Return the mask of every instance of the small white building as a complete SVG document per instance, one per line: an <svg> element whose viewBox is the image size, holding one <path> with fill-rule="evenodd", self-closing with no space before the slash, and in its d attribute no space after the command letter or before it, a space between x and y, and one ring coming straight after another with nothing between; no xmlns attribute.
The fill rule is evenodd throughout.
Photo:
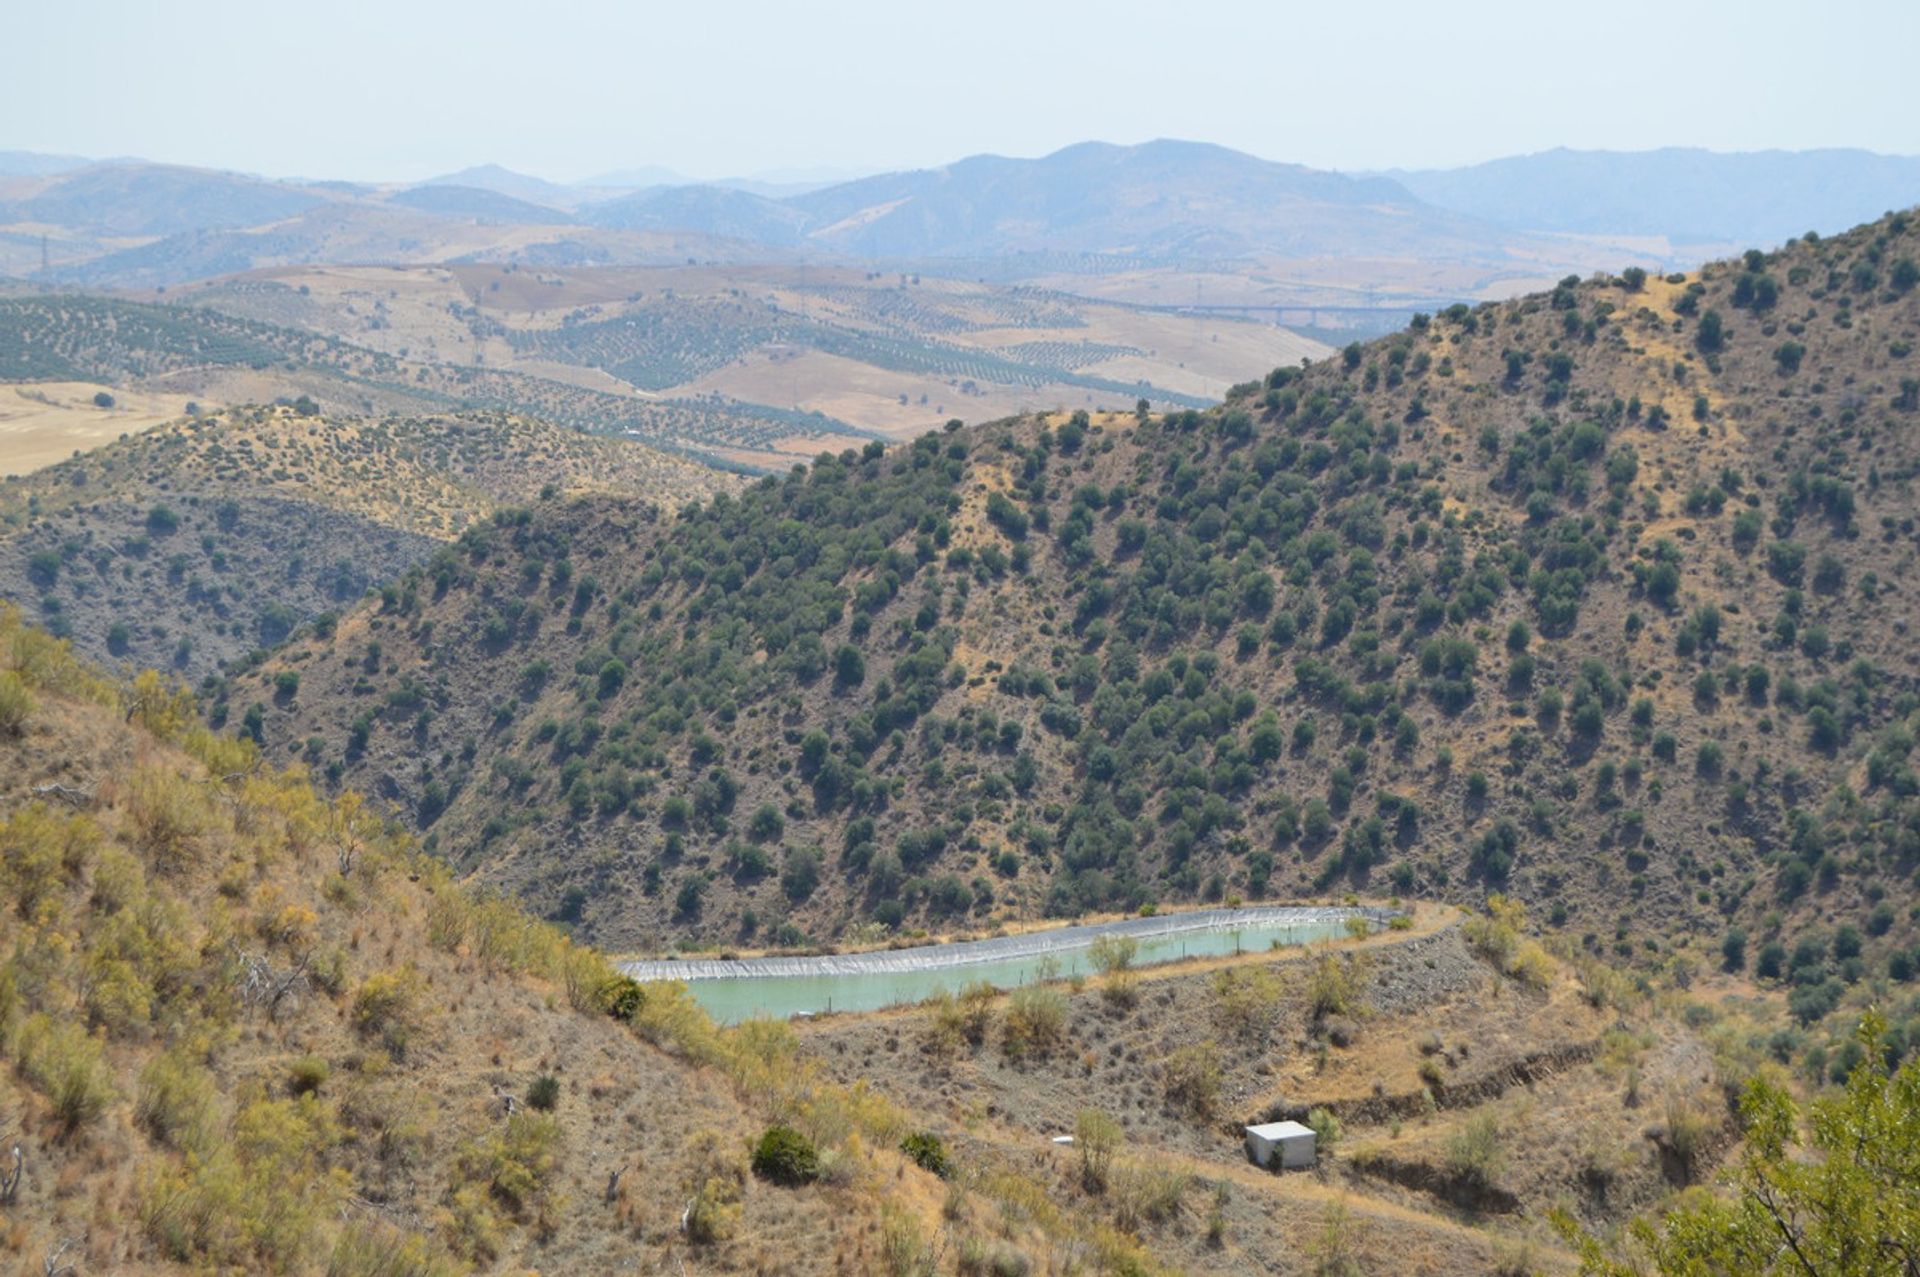
<svg viewBox="0 0 1920 1277"><path fill-rule="evenodd" d="M1249 1159L1260 1166L1267 1167L1273 1165L1277 1156L1279 1169L1292 1169L1312 1167L1316 1159L1316 1136L1311 1128L1293 1120L1245 1126L1245 1143Z"/></svg>

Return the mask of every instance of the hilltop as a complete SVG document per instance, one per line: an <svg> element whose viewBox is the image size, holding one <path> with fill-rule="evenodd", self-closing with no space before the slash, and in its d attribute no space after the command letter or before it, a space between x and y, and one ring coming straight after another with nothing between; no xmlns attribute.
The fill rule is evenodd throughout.
<svg viewBox="0 0 1920 1277"><path fill-rule="evenodd" d="M0 485L0 594L33 605L42 623L75 639L94 660L155 665L196 681L254 650L279 643L296 628L348 607L370 590L428 560L440 547L502 510L546 492L615 492L649 510L666 510L738 486L736 477L634 444L498 413L364 419L321 414L302 407L246 408L171 422Z"/></svg>
<svg viewBox="0 0 1920 1277"><path fill-rule="evenodd" d="M1404 333L1243 386L1216 412L1012 420L821 459L657 528L610 500L548 501L476 531L323 640L297 642L224 693L224 713L253 716L271 757L301 752L394 803L443 856L618 947L822 942L866 928L935 928L1175 901L1369 890L1456 900L1506 888L1589 949L1685 973L1721 966L1789 982L1804 1022L1915 968L1912 635L1904 599L1913 568L1920 228L1906 216L1678 276L1569 279L1547 294L1422 317ZM298 696L274 699L279 674L299 673Z"/></svg>

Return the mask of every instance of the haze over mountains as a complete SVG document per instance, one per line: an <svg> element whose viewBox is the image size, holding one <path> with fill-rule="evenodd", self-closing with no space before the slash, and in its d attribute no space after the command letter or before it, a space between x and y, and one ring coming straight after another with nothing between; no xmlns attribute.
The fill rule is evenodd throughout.
<svg viewBox="0 0 1920 1277"><path fill-rule="evenodd" d="M626 264L752 254L888 260L1088 254L1157 262L1331 255L1356 258L1409 256L1502 265L1541 251L1534 234L1644 238L1640 249L1665 266L1748 241L1770 244L1809 229L1832 232L1920 198L1920 160L1847 150L1722 154L1678 149L1640 153L1555 151L1464 168L1356 177L1272 162L1202 143L1158 141L1130 147L1086 142L1034 160L978 155L944 166L821 185L750 182L689 183L660 168L610 174L600 183L566 186L487 164L403 187L334 181L284 181L136 161L98 163L13 151L0 156L0 273L43 283L146 287L285 263L507 259L567 244L577 259ZM634 230L673 235L672 244L622 238Z"/></svg>
<svg viewBox="0 0 1920 1277"><path fill-rule="evenodd" d="M1908 207L1920 199L1920 157L1880 155L1852 148L1719 154L1695 148L1675 147L1636 153L1560 149L1454 169L1387 173L1423 200L1465 214L1529 230L1587 234L1603 233L1662 236L1677 244L1735 244L1769 246L1811 230L1829 233L1881 212Z"/></svg>

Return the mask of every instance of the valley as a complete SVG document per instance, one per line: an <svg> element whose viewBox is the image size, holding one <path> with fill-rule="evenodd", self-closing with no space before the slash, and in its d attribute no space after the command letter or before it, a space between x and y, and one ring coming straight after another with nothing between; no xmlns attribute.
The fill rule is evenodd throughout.
<svg viewBox="0 0 1920 1277"><path fill-rule="evenodd" d="M873 1015L714 1026L675 983L622 981L599 955L461 885L354 798L316 795L299 773L261 769L247 739L208 734L156 678L104 678L0 611L7 815L0 822L0 901L25 932L0 962L0 1022L14 1067L0 1075L14 1156L0 1256L36 1263L48 1255L118 1271L296 1266L317 1253L332 1271L441 1273L532 1267L783 1272L1242 1271L1288 1256L1436 1272L1564 1270L1567 1260L1540 1211L1571 1196L1594 1224L1708 1174L1727 1149L1721 1100L1755 1062L1737 1047L1740 1010L1698 1003L1685 1024L1588 958L1557 959L1521 936L1512 910L1479 919L1427 904L1376 936L1141 970L1114 961L1099 976L997 993L982 987ZM1246 1164L1237 1122L1297 1112L1320 1134L1316 1169L1277 1175ZM1616 1120L1623 1106L1663 1113L1667 1126L1647 1136ZM1547 1124L1580 1123L1579 1154L1542 1139ZM90 1033L52 1014L69 1003L84 1010Z"/></svg>
<svg viewBox="0 0 1920 1277"><path fill-rule="evenodd" d="M284 178L142 160L0 150L0 1272L428 1277L560 1273L1069 1277L1265 1273L1625 1277L1826 1272L1911 1277L1920 1239L1920 659L1913 594L1920 551L1920 210L1920 161L1865 151L1550 150L1476 163L1345 173L1165 138L902 168L694 181L652 164L562 183L479 163L423 181ZM1617 53L1603 73L1669 111L1756 37L1659 84ZM849 29L833 77L738 131L768 137L871 69ZM632 83L569 85L554 155L595 125L586 98L674 80L657 56ZM940 60L915 49L884 115L948 95ZM1425 85L1417 113L1471 138L1474 84ZM431 122L358 149L394 172L443 151ZM175 80L155 113L247 76L231 59ZM1320 52L1292 38L1284 101L1290 129ZM630 112L689 128L732 102ZM1062 86L1020 84L1019 112L1059 110ZM1124 105L1157 111L1182 95L1143 80ZM1341 74L1393 59L1403 20ZM1496 111L1525 124L1550 104L1514 91ZM744 102L756 73L746 58L723 81Z"/></svg>

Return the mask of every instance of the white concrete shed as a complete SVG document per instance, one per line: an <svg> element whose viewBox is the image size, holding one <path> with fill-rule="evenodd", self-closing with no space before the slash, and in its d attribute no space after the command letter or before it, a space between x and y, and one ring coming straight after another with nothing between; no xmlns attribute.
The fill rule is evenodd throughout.
<svg viewBox="0 0 1920 1277"><path fill-rule="evenodd" d="M1311 1128L1293 1120L1245 1126L1246 1151L1251 1161L1264 1167L1273 1165L1277 1156L1280 1169L1306 1168L1314 1165L1316 1158L1316 1136Z"/></svg>

